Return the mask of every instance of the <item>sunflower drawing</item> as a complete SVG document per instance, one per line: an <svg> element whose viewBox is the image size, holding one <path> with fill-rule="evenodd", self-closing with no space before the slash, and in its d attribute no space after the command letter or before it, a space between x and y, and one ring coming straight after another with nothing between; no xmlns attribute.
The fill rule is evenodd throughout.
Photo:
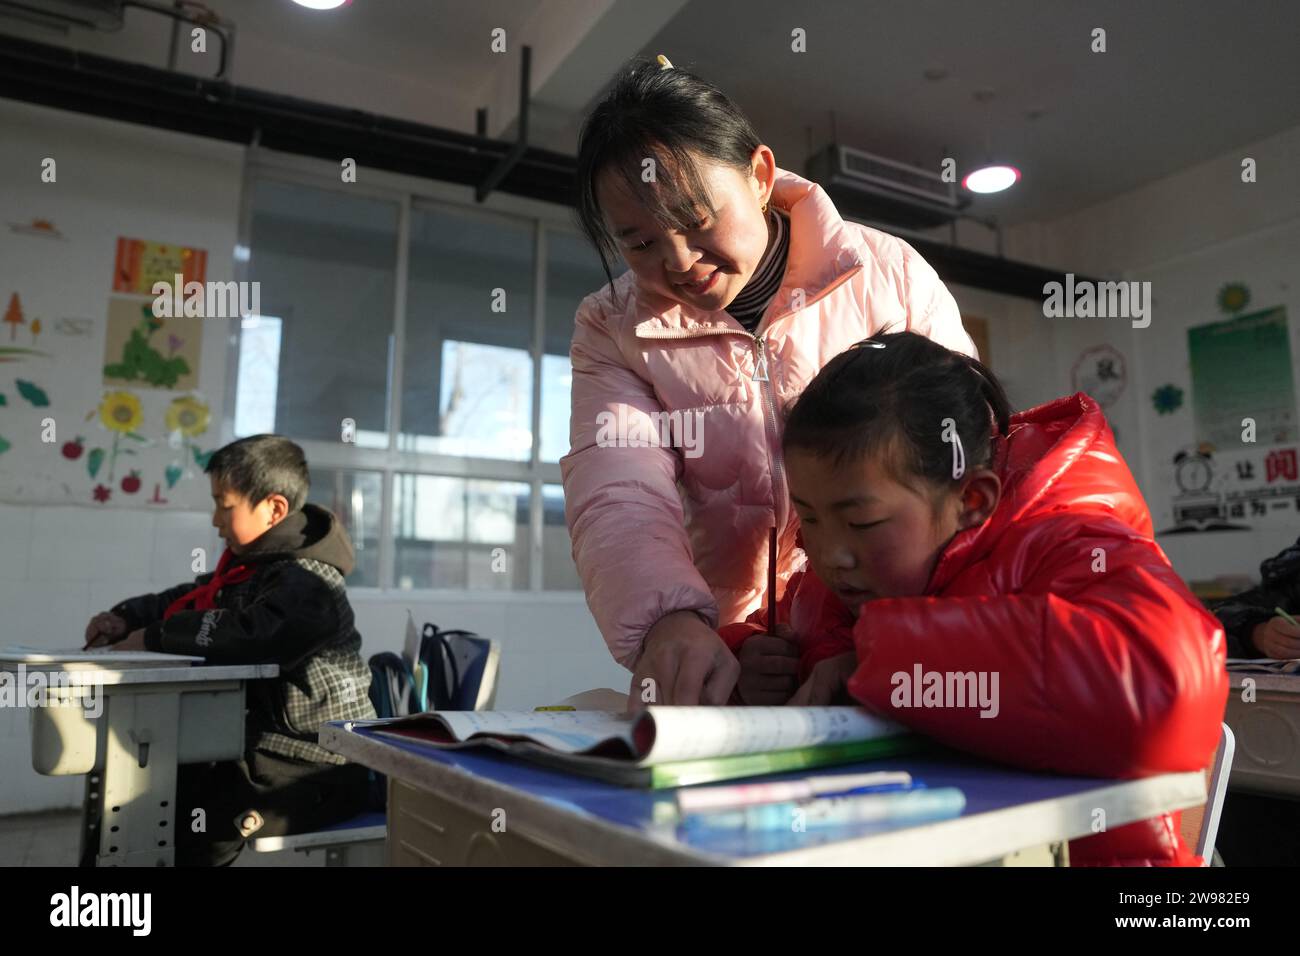
<svg viewBox="0 0 1300 956"><path fill-rule="evenodd" d="M108 453L109 465L108 480L111 484L115 470L116 459L119 454L119 443L124 437L145 444L148 440L136 432L143 422L143 414L139 398L130 392L118 391L105 394L98 410L101 422L113 432L113 445ZM87 465L90 475L94 478L104 457L104 449L94 449L88 457ZM135 455L135 450L127 448L120 450L123 454Z"/></svg>
<svg viewBox="0 0 1300 956"><path fill-rule="evenodd" d="M1219 306L1224 313L1233 314L1241 312L1250 303L1251 295L1249 290L1244 283L1234 282L1223 285L1217 296Z"/></svg>
<svg viewBox="0 0 1300 956"><path fill-rule="evenodd" d="M180 432L187 437L194 437L205 432L208 426L210 413L207 405L192 396L184 396L174 399L170 404L165 415L166 427L169 432Z"/></svg>
<svg viewBox="0 0 1300 956"><path fill-rule="evenodd" d="M109 429L122 434L133 432L140 426L143 420L143 415L139 398L131 393L119 391L106 394L99 408L101 421Z"/></svg>
<svg viewBox="0 0 1300 956"><path fill-rule="evenodd" d="M195 443L190 440L206 431L209 423L210 411L208 406L198 398L191 396L181 396L171 402L165 414L166 427L175 447L175 438L179 435L185 451L186 465L183 474L192 475L189 465L190 458L201 468L206 468L212 452L202 452ZM168 487L172 487L182 474L180 468L174 464L167 471Z"/></svg>

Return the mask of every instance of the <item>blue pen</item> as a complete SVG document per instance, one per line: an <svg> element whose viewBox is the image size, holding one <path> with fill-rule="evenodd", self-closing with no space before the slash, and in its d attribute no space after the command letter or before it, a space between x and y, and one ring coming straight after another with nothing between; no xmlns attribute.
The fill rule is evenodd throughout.
<svg viewBox="0 0 1300 956"><path fill-rule="evenodd" d="M900 783L890 783L852 788L843 790L820 792L816 797L825 799L874 793L926 789L926 784L921 781L915 781L910 784Z"/></svg>
<svg viewBox="0 0 1300 956"><path fill-rule="evenodd" d="M759 833L821 831L848 826L877 823L888 824L918 823L946 819L960 815L965 806L964 794L958 788L944 787L932 789L919 789L797 802L793 801L751 806L735 810L688 814L681 823L686 834L703 835L740 831Z"/></svg>

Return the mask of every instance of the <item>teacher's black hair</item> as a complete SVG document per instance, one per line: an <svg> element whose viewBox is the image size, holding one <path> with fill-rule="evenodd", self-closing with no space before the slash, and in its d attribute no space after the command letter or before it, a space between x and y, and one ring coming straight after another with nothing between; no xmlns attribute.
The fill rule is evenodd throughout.
<svg viewBox="0 0 1300 956"><path fill-rule="evenodd" d="M577 161L577 213L580 226L597 251L608 280L614 282L610 264L619 258L617 242L606 224L596 195L599 176L606 171L617 177L619 185L637 196L662 228L685 229L715 210L697 165L702 160L748 172L752 169L752 157L761 142L748 118L731 99L713 85L689 71L639 59L615 76L611 86L586 118L580 133ZM654 159L654 188L642 179L646 159Z"/></svg>

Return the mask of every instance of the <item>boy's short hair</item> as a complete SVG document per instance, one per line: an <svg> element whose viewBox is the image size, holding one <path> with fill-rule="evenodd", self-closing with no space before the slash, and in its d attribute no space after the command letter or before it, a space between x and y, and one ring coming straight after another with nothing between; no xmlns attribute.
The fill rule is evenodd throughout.
<svg viewBox="0 0 1300 956"><path fill-rule="evenodd" d="M259 504L272 494L281 494L287 499L291 513L300 510L306 501L310 485L309 472L303 449L289 439L273 434L262 434L239 439L215 451L203 471L216 479L219 485L243 496L253 505Z"/></svg>

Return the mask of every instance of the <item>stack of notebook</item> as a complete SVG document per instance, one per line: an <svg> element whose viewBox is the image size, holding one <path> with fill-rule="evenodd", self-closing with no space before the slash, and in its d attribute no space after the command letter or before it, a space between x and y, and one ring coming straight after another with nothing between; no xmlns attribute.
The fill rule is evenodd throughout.
<svg viewBox="0 0 1300 956"><path fill-rule="evenodd" d="M858 707L651 707L635 715L611 711L545 710L530 712L490 711L435 711L387 720L354 722L351 727L440 748L487 747L559 769L623 785L654 788L674 787L871 760L919 749L921 742L899 725L873 716Z"/></svg>

